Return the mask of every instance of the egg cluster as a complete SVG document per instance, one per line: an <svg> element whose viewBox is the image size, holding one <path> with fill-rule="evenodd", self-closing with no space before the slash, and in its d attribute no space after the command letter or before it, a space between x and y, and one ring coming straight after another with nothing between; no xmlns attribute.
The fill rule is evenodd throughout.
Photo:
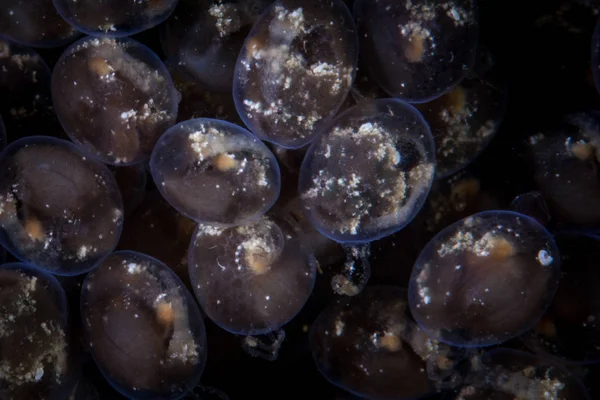
<svg viewBox="0 0 600 400"><path fill-rule="evenodd" d="M521 40L533 48L554 35L572 43L558 67L542 45L539 60L514 71L506 44L500 44L492 17L502 6L487 0L5 0L0 12L0 399L235 399L239 398L414 399L435 396L446 399L520 399L576 400L593 398L586 384L600 361L600 273L596 265L600 250L600 23L593 33L600 4L584 0L515 17ZM537 87L536 75L552 78L555 90ZM522 108L541 109L524 123Z"/></svg>

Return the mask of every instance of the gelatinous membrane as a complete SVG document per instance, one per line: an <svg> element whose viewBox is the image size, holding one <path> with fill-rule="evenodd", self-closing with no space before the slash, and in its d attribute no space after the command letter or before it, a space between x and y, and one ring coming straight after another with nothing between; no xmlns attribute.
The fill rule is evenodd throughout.
<svg viewBox="0 0 600 400"><path fill-rule="evenodd" d="M181 123L168 130L159 140L152 154L150 165L152 175L160 192L171 205L183 214L201 223L221 225L237 225L245 223L260 216L270 208L278 198L280 189L280 171L275 157L265 145L246 130L228 122L210 119L196 119Z"/></svg>
<svg viewBox="0 0 600 400"><path fill-rule="evenodd" d="M231 92L221 92L213 90L208 90L188 76L183 67L168 62L167 66L177 89L181 95L181 99L178 111L177 122L181 122L197 118L212 118L227 121L239 125L243 125L235 107Z"/></svg>
<svg viewBox="0 0 600 400"><path fill-rule="evenodd" d="M312 325L309 334L309 343L317 368L325 378L333 384L362 397L376 399L406 399L419 398L435 391L439 383L444 379L454 380L457 376L454 370L455 364L450 347L428 337L411 318L409 313L406 290L392 286L368 286L359 296L338 298L321 313Z"/></svg>
<svg viewBox="0 0 600 400"><path fill-rule="evenodd" d="M421 208L429 191L435 172L435 153L433 140L428 126L416 109L406 103L391 99L365 101L336 117L322 132L309 149L302 165L299 182L299 191L309 218L313 224L323 235L340 242L367 242L383 237L399 230L411 221Z"/></svg>
<svg viewBox="0 0 600 400"><path fill-rule="evenodd" d="M52 0L3 0L0 10L0 35L5 36L16 42L29 46L40 47L55 47L64 45L81 34L59 16L53 4Z"/></svg>
<svg viewBox="0 0 600 400"><path fill-rule="evenodd" d="M206 89L231 92L233 81L234 67L244 41L254 23L265 9L269 6L272 0L180 0L172 17L164 24L162 46L171 61L176 62L189 75Z"/></svg>
<svg viewBox="0 0 600 400"><path fill-rule="evenodd" d="M123 210L121 197L115 178L105 165L87 158L70 142L49 137L35 136L14 141L0 155L0 242L16 257L59 275L74 275L87 272L115 248L121 233Z"/></svg>
<svg viewBox="0 0 600 400"><path fill-rule="evenodd" d="M42 126L46 134L57 134L61 129L53 111L50 90L50 70L40 55L30 48L16 44L0 37L0 90L2 94L0 98L0 109L10 142L22 136L37 134Z"/></svg>
<svg viewBox="0 0 600 400"><path fill-rule="evenodd" d="M551 218L550 212L544 198L540 192L536 191L532 191L518 195L514 198L510 206L511 210L529 216L534 219L542 225L546 227L549 223Z"/></svg>
<svg viewBox="0 0 600 400"><path fill-rule="evenodd" d="M493 60L489 57L479 65L458 85L440 97L430 102L417 106L429 124L436 144L436 157L437 161L436 178L444 178L464 168L477 157L489 143L498 129L504 114L506 103L506 88L504 82L498 78L493 65Z"/></svg>
<svg viewBox="0 0 600 400"><path fill-rule="evenodd" d="M358 48L354 22L346 6L339 0L330 1L320 0L278 0L273 3L256 23L246 40L238 58L234 74L234 100L239 114L251 131L261 138L287 148L299 148L309 143L323 126L332 118L346 98L356 70Z"/></svg>
<svg viewBox="0 0 600 400"><path fill-rule="evenodd" d="M560 275L560 260L557 247L551 235L536 221L524 215L508 211L486 211L465 218L444 229L425 246L415 264L409 286L409 301L412 314L419 324L433 337L454 345L468 347L493 345L507 340L520 334L534 325L546 310L556 292Z"/></svg>
<svg viewBox="0 0 600 400"><path fill-rule="evenodd" d="M571 232L569 233L559 233L555 238L561 254L561 265L562 273L558 290L547 312L532 332L532 337L523 339L532 345L532 350L566 359L575 362L600 362L600 350L598 346L600 342L600 270L598 270L596 261L600 255L600 237L579 233Z"/></svg>
<svg viewBox="0 0 600 400"><path fill-rule="evenodd" d="M371 274L371 268L369 260L370 252L370 244L354 246L344 246L346 256L346 260L341 264L340 268L333 268L334 274L331 281L331 285L334 292L339 295L355 296L360 293L368 282Z"/></svg>
<svg viewBox="0 0 600 400"><path fill-rule="evenodd" d="M229 228L219 228L200 224L193 236L189 252L189 271L193 289L200 304L205 312L217 325L230 332L239 334L256 335L270 332L279 328L293 318L305 304L312 291L316 276L316 264L313 254L305 244L295 224L279 216L265 215L255 222L247 225Z"/></svg>
<svg viewBox="0 0 600 400"><path fill-rule="evenodd" d="M67 318L67 308L65 294L56 278L27 264L12 263L0 266L0 352L1 356L0 377L0 398L4 399L61 400L66 398L74 382L73 348L70 343L70 336Z"/></svg>
<svg viewBox="0 0 600 400"><path fill-rule="evenodd" d="M323 235L317 231L306 217L301 199L297 196L290 199L286 202L287 199L279 199L277 207L282 207L299 226L303 233L306 241L312 249L321 268L327 268L333 265L338 265L344 261L361 261L363 257L356 258L349 254L345 250L345 246ZM294 187L294 191L297 192L297 176L293 179Z"/></svg>
<svg viewBox="0 0 600 400"><path fill-rule="evenodd" d="M364 100L373 100L390 97L387 94L369 74L367 66L367 61L359 58L358 70L354 81L350 90L349 96L354 103L356 104Z"/></svg>
<svg viewBox="0 0 600 400"><path fill-rule="evenodd" d="M413 102L424 102L438 97L462 80L475 61L478 32L477 12L474 0L410 0L406 1L388 0L373 1L369 0L356 0L354 6L361 47L361 55L367 62L371 75L389 95Z"/></svg>
<svg viewBox="0 0 600 400"><path fill-rule="evenodd" d="M428 235L427 243L432 237L432 236L456 221L481 211L488 210L494 210L502 208L502 206L489 190L481 189L482 182L471 173L465 170L444 179L439 179L435 181L426 202L420 215L424 218L424 227ZM422 248L427 242L418 247ZM512 211L519 211L515 209Z"/></svg>
<svg viewBox="0 0 600 400"><path fill-rule="evenodd" d="M131 39L100 39L87 37L77 42L66 50L57 63L52 75L52 96L57 114L66 132L73 141L85 151L109 164L118 165L131 165L147 161L156 142L162 133L176 122L177 106L180 97L165 66L149 48Z"/></svg>
<svg viewBox="0 0 600 400"><path fill-rule="evenodd" d="M175 8L178 0L139 0L122 2L122 0L53 0L56 10L66 21L78 30L97 37L122 37L132 35L151 28L159 24L169 17Z"/></svg>
<svg viewBox="0 0 600 400"><path fill-rule="evenodd" d="M600 228L600 209L596 206L600 200L599 154L600 144L600 112L591 111L567 116L564 122L553 128L536 134L529 137L530 156L534 169L533 176L539 190L544 197L550 209L552 216L561 222L587 228Z"/></svg>
<svg viewBox="0 0 600 400"><path fill-rule="evenodd" d="M133 213L125 218L122 235L117 249L137 251L153 257L163 262L176 273L184 283L189 284L189 277L187 265L188 257L188 249L193 232L196 227L196 223L178 212L156 191L148 193L143 201Z"/></svg>
<svg viewBox="0 0 600 400"><path fill-rule="evenodd" d="M95 270L88 275L82 286L81 309L85 333L95 360L101 371L113 387L130 399L180 399L198 382L204 366L206 353L206 340L204 323L199 309L188 290L172 271L161 262L143 254L129 251L120 251L112 254Z"/></svg>
<svg viewBox="0 0 600 400"><path fill-rule="evenodd" d="M504 348L497 348L477 357L476 361L471 362L471 370L467 375L463 386L458 392L456 396L449 397L456 400L502 400L525 399L578 400L587 400L591 398L579 380L566 369L552 361L525 352Z"/></svg>
<svg viewBox="0 0 600 400"><path fill-rule="evenodd" d="M298 149L288 149L271 143L267 145L272 149L279 163L291 178L291 180L297 180L302 162L309 147L305 147ZM295 197L297 190L297 185L295 184L290 186L290 195Z"/></svg>
<svg viewBox="0 0 600 400"><path fill-rule="evenodd" d="M147 166L142 164L120 167L110 166L109 168L115 177L123 199L124 209L125 215L128 216L140 205L143 200L146 193L147 177Z"/></svg>

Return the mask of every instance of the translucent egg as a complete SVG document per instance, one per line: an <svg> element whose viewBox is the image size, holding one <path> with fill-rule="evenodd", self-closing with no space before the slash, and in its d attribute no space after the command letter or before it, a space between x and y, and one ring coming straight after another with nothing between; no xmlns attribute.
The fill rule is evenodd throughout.
<svg viewBox="0 0 600 400"><path fill-rule="evenodd" d="M322 132L309 149L302 165L299 182L299 192L309 219L322 234L337 241L359 243L375 240L400 230L414 218L423 205L431 186L435 172L435 150L430 130L420 113L408 104L392 98L372 101L365 101L336 117Z"/></svg>
<svg viewBox="0 0 600 400"><path fill-rule="evenodd" d="M205 326L199 309L192 296L179 279L169 268L159 261L143 254L129 251L120 251L112 254L95 270L87 276L82 286L81 311L86 338L89 342L92 354L102 373L114 388L130 399L180 399L197 383L204 367L206 352Z"/></svg>
<svg viewBox="0 0 600 400"><path fill-rule="evenodd" d="M311 326L309 337L309 343L318 371L331 383L363 398L376 399L409 399L418 398L435 392L439 384L446 379L454 380L458 376L454 370L455 365L450 347L429 338L412 319L409 314L406 290L390 286L368 286L359 296L338 298L323 311Z"/></svg>
<svg viewBox="0 0 600 400"><path fill-rule="evenodd" d="M7 37L14 41L25 45L37 47L55 47L62 46L81 34L59 16L53 4L52 0L3 0L0 10L0 35Z"/></svg>
<svg viewBox="0 0 600 400"><path fill-rule="evenodd" d="M424 102L438 97L462 80L475 61L478 35L478 21L475 0L411 0L407 1L387 0L356 0L354 6L361 47L361 58L365 59L371 75L390 96L401 98L411 102Z"/></svg>
<svg viewBox="0 0 600 400"><path fill-rule="evenodd" d="M287 148L299 148L309 143L323 126L333 117L346 98L356 70L358 49L355 27L351 14L341 0L328 1L318 0L278 0L273 3L256 23L247 38L238 58L234 74L234 100L240 117L252 132L262 139Z"/></svg>
<svg viewBox="0 0 600 400"><path fill-rule="evenodd" d="M465 383L456 396L451 398L457 400L492 400L529 399L576 400L586 400L590 399L589 395L579 379L561 365L549 360L521 351L505 348L496 348L476 358L476 362L471 362L471 370L465 379Z"/></svg>
<svg viewBox="0 0 600 400"><path fill-rule="evenodd" d="M230 228L219 228L207 225L199 225L193 236L189 251L189 268L191 283L197 299L209 318L222 328L233 333L249 335L263 334L276 330L293 318L305 304L312 291L316 276L316 263L313 254L305 244L300 232L292 222L276 216L263 216L256 222L246 225Z"/></svg>
<svg viewBox="0 0 600 400"><path fill-rule="evenodd" d="M0 155L0 243L17 258L29 262L57 275L76 275L89 271L115 248L121 234L123 215L122 199L115 179L106 166L97 161L86 158L71 142L49 137L35 136L14 141Z"/></svg>
<svg viewBox="0 0 600 400"><path fill-rule="evenodd" d="M56 278L27 264L13 263L0 266L0 357L1 361L0 388L0 399L62 400L66 398L75 382L76 370L74 363L74 349L70 341L71 334L69 328L65 293Z"/></svg>
<svg viewBox="0 0 600 400"><path fill-rule="evenodd" d="M503 119L506 107L506 85L504 77L500 77L489 54L480 56L484 59L467 76L463 81L440 97L429 102L416 105L430 125L436 144L436 157L437 161L436 178L443 178L451 175L461 170L471 163L486 147L494 137Z"/></svg>
<svg viewBox="0 0 600 400"><path fill-rule="evenodd" d="M272 0L180 0L172 18L168 19L164 25L162 45L169 59L178 64L189 76L206 89L221 91L226 91L231 96L234 68L243 43L254 23L262 13L270 4Z"/></svg>
<svg viewBox="0 0 600 400"><path fill-rule="evenodd" d="M409 286L409 301L412 314L418 323L433 337L450 344L466 347L488 346L508 340L531 328L547 309L556 292L560 275L560 259L557 247L551 235L535 220L527 216L509 211L485 211L465 218L445 228L425 246L415 264Z"/></svg>
<svg viewBox="0 0 600 400"><path fill-rule="evenodd" d="M600 112L596 111L574 113L565 117L562 121L548 129L539 130L528 138L529 150L528 156L533 168L533 177L538 189L544 197L553 217L568 225L586 228L598 229L600 225L600 211L597 206L600 196L599 164L600 156Z"/></svg>
<svg viewBox="0 0 600 400"><path fill-rule="evenodd" d="M90 35L100 37L118 37L129 36L151 28L159 24L169 17L175 8L178 0L138 0L132 1L112 0L53 0L56 10L71 25L78 30Z"/></svg>
<svg viewBox="0 0 600 400"><path fill-rule="evenodd" d="M201 223L221 225L238 225L257 218L269 209L278 198L280 190L280 171L275 157L264 143L239 126L223 121L208 119L194 119L179 124L168 130L159 140L152 154L150 168L155 182L160 192L173 207L186 216Z"/></svg>
<svg viewBox="0 0 600 400"><path fill-rule="evenodd" d="M86 152L108 164L117 165L131 165L147 161L156 142L163 132L175 123L177 115L177 107L180 97L166 68L159 58L147 47L131 39L100 39L87 37L77 42L67 49L57 62L52 75L52 96L56 111L65 131L74 142Z"/></svg>

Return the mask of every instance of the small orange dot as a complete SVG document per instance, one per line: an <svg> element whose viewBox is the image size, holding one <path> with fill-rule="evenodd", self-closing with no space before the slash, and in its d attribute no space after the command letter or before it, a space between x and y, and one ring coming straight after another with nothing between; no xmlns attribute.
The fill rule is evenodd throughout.
<svg viewBox="0 0 600 400"><path fill-rule="evenodd" d="M452 112L457 113L462 113L465 109L467 101L467 94L464 88L458 86L452 90L444 95L444 100L447 106Z"/></svg>
<svg viewBox="0 0 600 400"><path fill-rule="evenodd" d="M251 271L257 275L262 275L269 271L272 262L271 258L267 252L262 250L256 250L254 251L247 252L245 258L247 265L251 270Z"/></svg>
<svg viewBox="0 0 600 400"><path fill-rule="evenodd" d="M548 318L542 318L538 323L535 328L535 331L539 334L547 338L551 339L556 337L556 327L552 320Z"/></svg>
<svg viewBox="0 0 600 400"><path fill-rule="evenodd" d="M507 258L516 255L516 249L514 245L510 241L503 237L498 236L490 239L489 243L491 248L490 249L490 256L496 258Z"/></svg>
<svg viewBox="0 0 600 400"><path fill-rule="evenodd" d="M454 364L449 358L444 356L441 356L436 359L436 365L442 370L448 370L452 368L453 368Z"/></svg>
<svg viewBox="0 0 600 400"><path fill-rule="evenodd" d="M594 157L595 153L595 149L591 144L587 143L574 143L570 149L573 155L580 160L585 161L590 160Z"/></svg>
<svg viewBox="0 0 600 400"><path fill-rule="evenodd" d="M89 67L92 72L99 76L105 76L111 73L113 69L105 59L101 57L93 57L89 59L88 64Z"/></svg>
<svg viewBox="0 0 600 400"><path fill-rule="evenodd" d="M156 307L156 318L158 323L164 327L169 327L173 324L174 318L174 312L171 303L163 302Z"/></svg>
<svg viewBox="0 0 600 400"><path fill-rule="evenodd" d="M407 45L404 51L405 58L410 62L414 63L422 61L423 57L425 54L425 38L420 33L414 33L410 35L408 40Z"/></svg>
<svg viewBox="0 0 600 400"><path fill-rule="evenodd" d="M237 167L237 161L231 156L230 155L221 153L214 158L214 164L216 168L220 171L225 172L223 171L228 171Z"/></svg>
<svg viewBox="0 0 600 400"><path fill-rule="evenodd" d="M387 350L393 352L398 351L401 347L401 341L399 337L395 335L391 334L387 334L379 338L379 347Z"/></svg>
<svg viewBox="0 0 600 400"><path fill-rule="evenodd" d="M256 37L252 37L247 40L246 48L247 56L252 57L255 52L260 51L263 46L263 42L258 38Z"/></svg>
<svg viewBox="0 0 600 400"><path fill-rule="evenodd" d="M459 181L453 184L451 190L451 199L465 199L470 198L475 196L479 193L480 189L480 183L477 179L473 178L468 178Z"/></svg>
<svg viewBox="0 0 600 400"><path fill-rule="evenodd" d="M45 239L45 235L43 227L41 223L37 218L33 217L29 217L25 222L24 227L25 231L26 231L30 238L36 241L42 241Z"/></svg>

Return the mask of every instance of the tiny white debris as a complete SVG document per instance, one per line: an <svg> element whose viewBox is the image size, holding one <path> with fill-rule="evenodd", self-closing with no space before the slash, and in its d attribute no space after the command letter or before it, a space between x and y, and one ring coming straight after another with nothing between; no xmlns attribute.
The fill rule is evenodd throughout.
<svg viewBox="0 0 600 400"><path fill-rule="evenodd" d="M422 303L426 305L430 304L431 302L431 297L429 294L429 288L427 287L419 287L419 289L418 293L422 300Z"/></svg>
<svg viewBox="0 0 600 400"><path fill-rule="evenodd" d="M549 266L553 261L553 257L545 250L540 250L537 255L537 259L540 264L544 266Z"/></svg>
<svg viewBox="0 0 600 400"><path fill-rule="evenodd" d="M113 215L114 217L112 221L115 222L119 221L121 219L122 215L121 209L115 208L113 210Z"/></svg>
<svg viewBox="0 0 600 400"><path fill-rule="evenodd" d="M233 20L226 17L228 9L227 5L219 4L215 4L209 8L208 13L216 19L215 25L219 33L219 37L226 37L230 32L230 28L232 24Z"/></svg>
<svg viewBox="0 0 600 400"><path fill-rule="evenodd" d="M52 331L48 328L48 326L45 322L40 324L41 327L47 335L51 335Z"/></svg>
<svg viewBox="0 0 600 400"><path fill-rule="evenodd" d="M78 250L77 255L79 259L84 259L88 253L89 249L89 247L82 245Z"/></svg>
<svg viewBox="0 0 600 400"><path fill-rule="evenodd" d="M139 273L141 269L139 264L134 263L130 263L127 265L128 273L131 274L135 274Z"/></svg>
<svg viewBox="0 0 600 400"><path fill-rule="evenodd" d="M336 337L337 336L341 336L343 332L345 326L344 322L339 319L338 318L335 322Z"/></svg>
<svg viewBox="0 0 600 400"><path fill-rule="evenodd" d="M314 75L317 76L328 76L340 74L336 66L323 62L321 62L317 64L312 66L311 69Z"/></svg>
<svg viewBox="0 0 600 400"><path fill-rule="evenodd" d="M199 224L197 228L197 236L198 238L202 236L208 235L209 236L218 236L222 234L224 230L225 229L209 225Z"/></svg>
<svg viewBox="0 0 600 400"><path fill-rule="evenodd" d="M135 116L138 113L134 110L132 109L126 112L122 112L121 115L121 119L126 120L127 120Z"/></svg>

